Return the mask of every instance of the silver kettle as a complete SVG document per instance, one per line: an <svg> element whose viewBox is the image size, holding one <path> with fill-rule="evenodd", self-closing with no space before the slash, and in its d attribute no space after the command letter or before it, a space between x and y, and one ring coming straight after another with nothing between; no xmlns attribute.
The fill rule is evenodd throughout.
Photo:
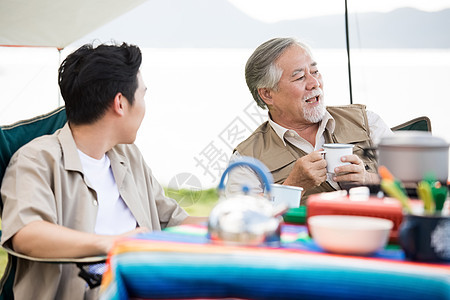
<svg viewBox="0 0 450 300"><path fill-rule="evenodd" d="M249 157L243 157L231 163L222 175L218 188L220 196L218 202L209 215L208 224L208 237L214 243L230 245L261 246L273 246L278 247L280 244L282 214L287 211L288 207L283 205L274 207L270 200L271 185L273 182L273 178L270 172L265 165L255 158ZM242 187L242 193L233 194L229 199L225 195L225 178L229 171L238 166L247 166L253 169L259 176L263 182L265 187L265 196L253 194L249 195L249 190L244 184Z"/></svg>

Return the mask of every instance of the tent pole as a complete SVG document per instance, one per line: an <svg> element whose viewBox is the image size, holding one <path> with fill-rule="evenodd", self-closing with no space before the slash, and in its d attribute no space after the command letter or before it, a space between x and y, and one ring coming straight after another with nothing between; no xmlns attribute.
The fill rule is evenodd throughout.
<svg viewBox="0 0 450 300"><path fill-rule="evenodd" d="M59 57L58 58L58 70L59 72L59 67L61 64L62 49L61 48L57 48L58 50ZM61 105L61 97L59 89L59 81L58 84L58 107L62 106ZM57 75L59 75L58 73Z"/></svg>
<svg viewBox="0 0 450 300"><path fill-rule="evenodd" d="M351 69L350 56L350 50L349 37L348 18L348 11L347 0L345 0L345 20L346 40L346 46L347 52L348 66L349 86L350 104L353 104L352 91Z"/></svg>

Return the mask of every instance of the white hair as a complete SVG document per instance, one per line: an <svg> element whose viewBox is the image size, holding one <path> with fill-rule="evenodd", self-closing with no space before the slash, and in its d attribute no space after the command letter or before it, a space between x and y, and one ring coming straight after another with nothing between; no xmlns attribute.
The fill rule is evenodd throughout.
<svg viewBox="0 0 450 300"><path fill-rule="evenodd" d="M293 38L274 38L260 45L253 53L248 60L245 69L245 76L248 87L257 105L264 109L268 107L258 94L258 89L265 88L271 89L277 91L279 81L282 75L283 70L275 64L276 60L286 51L286 49L293 45L297 45L303 48L312 56L310 49L306 44L304 44Z"/></svg>

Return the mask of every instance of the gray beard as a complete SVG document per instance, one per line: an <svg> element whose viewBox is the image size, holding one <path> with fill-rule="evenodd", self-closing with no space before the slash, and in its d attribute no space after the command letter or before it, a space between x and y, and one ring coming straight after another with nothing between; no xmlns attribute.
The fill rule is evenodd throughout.
<svg viewBox="0 0 450 300"><path fill-rule="evenodd" d="M323 101L320 101L319 105L311 109L305 109L304 112L304 118L308 121L312 123L316 123L320 122L323 118L325 114L326 110L324 104L323 106Z"/></svg>

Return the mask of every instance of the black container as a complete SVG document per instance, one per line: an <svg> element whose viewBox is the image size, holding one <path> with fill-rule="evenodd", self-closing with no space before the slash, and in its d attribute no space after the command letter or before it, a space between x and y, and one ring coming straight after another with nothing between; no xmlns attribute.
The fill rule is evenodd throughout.
<svg viewBox="0 0 450 300"><path fill-rule="evenodd" d="M404 251L407 259L414 261L429 262L450 262L450 216L433 216L411 215L412 214L403 216L403 221L399 229L399 243Z"/></svg>

